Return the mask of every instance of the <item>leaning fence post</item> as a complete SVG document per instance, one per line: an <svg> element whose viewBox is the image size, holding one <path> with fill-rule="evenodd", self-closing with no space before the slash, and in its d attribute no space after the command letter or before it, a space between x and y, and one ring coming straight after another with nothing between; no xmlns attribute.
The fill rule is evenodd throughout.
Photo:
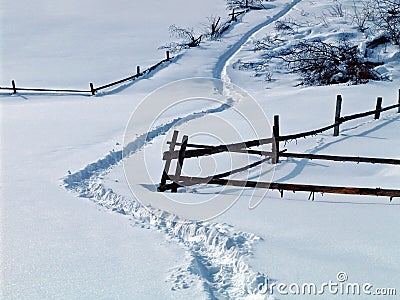
<svg viewBox="0 0 400 300"><path fill-rule="evenodd" d="M279 134L279 115L275 115L274 118L273 133L272 152L272 164L277 164L279 161Z"/></svg>
<svg viewBox="0 0 400 300"><path fill-rule="evenodd" d="M161 179L160 186L158 187L162 188L165 185L167 180L172 158L170 157L169 156L166 160L164 168ZM169 148L169 152L171 156L173 151L174 151L178 135L179 131L175 130L173 134Z"/></svg>
<svg viewBox="0 0 400 300"><path fill-rule="evenodd" d="M338 136L339 134L340 118L342 102L342 97L341 95L337 95L336 107L335 116L335 123L334 132L334 136Z"/></svg>
<svg viewBox="0 0 400 300"><path fill-rule="evenodd" d="M13 79L12 81L11 84L12 82L13 93L16 94L17 93L15 81Z"/></svg>
<svg viewBox="0 0 400 300"><path fill-rule="evenodd" d="M90 90L92 95L95 95L95 90L93 84L94 83L90 83Z"/></svg>
<svg viewBox="0 0 400 300"><path fill-rule="evenodd" d="M182 170L185 154L186 148L188 141L188 136L184 135L182 139L182 141L178 156L178 160L175 174L174 178L174 182L172 186L171 192L174 193L176 193L178 188L179 184L178 184Z"/></svg>
<svg viewBox="0 0 400 300"><path fill-rule="evenodd" d="M167 50L166 53L166 60L169 61L170 59L170 51Z"/></svg>
<svg viewBox="0 0 400 300"><path fill-rule="evenodd" d="M140 66L137 66L137 76L141 75L140 74Z"/></svg>
<svg viewBox="0 0 400 300"><path fill-rule="evenodd" d="M376 106L375 116L374 119L379 119L380 117L380 115L382 107L382 97L378 97L377 99Z"/></svg>

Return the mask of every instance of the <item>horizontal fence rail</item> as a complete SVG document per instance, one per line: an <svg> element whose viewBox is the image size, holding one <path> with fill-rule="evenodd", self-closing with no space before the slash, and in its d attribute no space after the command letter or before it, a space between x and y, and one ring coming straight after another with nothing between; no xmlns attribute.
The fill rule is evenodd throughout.
<svg viewBox="0 0 400 300"><path fill-rule="evenodd" d="M336 186L309 185L301 184L293 184L270 182L248 181L217 178L210 178L194 177L180 176L178 183L182 186L188 186L198 184L211 184L232 186L239 187L264 188L273 190L286 191L299 191L315 193L345 194L353 195L382 196L390 197L391 200L396 197L400 197L400 190L391 189L373 188L350 187Z"/></svg>
<svg viewBox="0 0 400 300"><path fill-rule="evenodd" d="M283 157L292 158L298 158L314 160L327 160L334 161L349 162L364 163L381 164L385 164L400 165L400 159L375 158L369 157L347 156L322 155L312 154L291 153L289 152L280 152L279 156Z"/></svg>
<svg viewBox="0 0 400 300"><path fill-rule="evenodd" d="M0 90L12 91L15 95L18 91L35 92L63 93L82 93L91 95L95 95L99 91L113 87L124 83L129 81L133 81L137 79L150 73L155 70L160 66L165 63L171 62L174 57L170 57L170 52L166 50L166 58L162 60L154 65L146 69L142 73L140 70L140 66L137 66L137 70L136 74L104 85L98 87L94 87L93 83L89 83L89 90L71 89L66 89L44 88L35 88L17 87L14 79L11 82L12 87L0 87Z"/></svg>
<svg viewBox="0 0 400 300"><path fill-rule="evenodd" d="M25 91L44 92L57 92L76 93L89 93L92 91L88 90L84 90L70 89L55 89L37 88L21 88L17 87L13 88L4 87L0 87L0 90L9 90L14 92L12 93L16 93L18 91Z"/></svg>

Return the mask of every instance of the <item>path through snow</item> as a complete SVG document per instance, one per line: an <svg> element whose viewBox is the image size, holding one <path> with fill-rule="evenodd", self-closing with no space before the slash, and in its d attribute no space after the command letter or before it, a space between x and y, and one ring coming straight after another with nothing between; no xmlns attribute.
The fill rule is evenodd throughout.
<svg viewBox="0 0 400 300"><path fill-rule="evenodd" d="M109 208L120 213L132 215L135 221L143 227L154 228L166 234L169 239L176 240L187 249L188 256L186 260L186 264L171 271L170 279L173 283L173 289L186 288L190 286L193 277L201 280L205 291L211 299L236 299L257 293L258 284L264 282L265 275L257 273L247 264L245 257L251 255L252 244L261 238L253 234L239 231L227 224L221 224L209 222L183 222L175 217L164 212L157 214L152 214L133 198L128 199L103 186L102 178L112 168L119 164L123 158L123 151L133 152L138 151L155 138L164 135L178 123L187 122L205 115L223 111L230 108L233 103L226 103L218 107L176 118L156 128L150 132L142 133L123 150L111 151L104 157L76 172L68 175L63 181L66 188L77 193L81 197L90 199L101 205ZM222 53L213 69L213 74L215 78L229 79L224 71L234 56L254 33L282 17L302 0L295 0L277 14L247 31L239 40Z"/></svg>

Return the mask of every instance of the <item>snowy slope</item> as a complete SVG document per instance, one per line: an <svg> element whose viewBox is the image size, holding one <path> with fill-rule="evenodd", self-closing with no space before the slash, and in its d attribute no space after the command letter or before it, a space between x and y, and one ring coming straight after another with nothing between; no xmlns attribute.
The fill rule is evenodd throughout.
<svg viewBox="0 0 400 300"><path fill-rule="evenodd" d="M238 59L251 60L260 58L251 49L254 40L272 31L277 19L302 16L305 10L317 14L330 4L302 1L277 1L271 3L268 10L250 12L219 41L207 41L200 47L186 52L175 61L149 78L98 97L7 96L0 98L2 117L2 200L2 266L3 296L7 299L73 298L78 299L167 299L233 299L252 296L267 277L278 282L319 282L336 279L337 272L346 271L351 281L371 282L377 287L400 287L397 275L400 270L396 232L398 225L398 199L391 202L378 198L317 195L314 202L308 201L305 193L285 193L283 200L278 192L215 187L190 188L175 195L155 193L153 179L156 183L162 169L161 152L174 128L203 143L230 142L254 137L254 131L246 129L244 119L250 120L252 128L270 135L268 120L280 113L282 134L293 133L323 126L332 123L335 95L341 93L344 98L343 114L373 109L376 96L383 96L385 105L395 103L399 79L396 61L390 61L393 82L373 82L363 86L295 87L298 77L288 74L277 64L274 82L267 83L233 67ZM173 15L174 23L189 26L211 14L223 13L225 3L175 2L185 12L177 11L174 3L154 12L153 4L140 4L141 16L132 19L131 11L138 7L137 3L125 3L94 5L90 1L78 4L85 10L77 10L76 3L65 4L62 10L44 1L41 14L31 21L40 32L55 24L61 28L66 38L61 39L56 30L42 33L49 39L25 40L13 31L25 32L22 25L2 30L5 40L2 78L19 78L28 85L85 85L90 80L101 83L130 74L137 64L155 63L154 49L166 40L164 35L172 21L164 15ZM381 120L363 119L342 126L341 136L335 139L328 133L287 145L289 151L398 158L398 115L391 111L383 114ZM275 170L273 180L298 183L374 186L398 188L399 169L395 166L340 164L315 161L285 160ZM134 152L122 161L123 133L132 111L143 109L141 102L149 93L173 81L193 77L221 77L245 89L250 95L243 96L228 86L218 91L218 82L195 79L188 91L207 98L215 97L221 102L188 100L187 105L176 106L158 118L146 140L150 122L169 98L156 99L134 119L135 125L124 138ZM236 204L212 221L183 223L179 217L157 210L151 214L140 202L162 203L165 198L193 203L216 197L219 201ZM6 24L27 19L28 10L21 15L2 7ZM125 180L123 165L138 169L133 185L134 197ZM213 170L205 159L200 169L196 162L188 164L184 172L196 174ZM321 37L342 21L334 19L328 28L318 27ZM260 169L249 175L264 174L262 179L270 179L270 168ZM145 43L141 34L131 29L142 27L147 26ZM93 32L105 37L87 44ZM226 169L223 156L212 163ZM140 47L127 42L127 38L142 40ZM149 15L163 15L155 22L149 22ZM60 59L68 73L59 72ZM256 209L249 210L248 205L259 203ZM88 19L85 11L93 10ZM72 18L77 21L64 26ZM121 22L115 23L116 13ZM83 50L75 51L78 44Z"/></svg>

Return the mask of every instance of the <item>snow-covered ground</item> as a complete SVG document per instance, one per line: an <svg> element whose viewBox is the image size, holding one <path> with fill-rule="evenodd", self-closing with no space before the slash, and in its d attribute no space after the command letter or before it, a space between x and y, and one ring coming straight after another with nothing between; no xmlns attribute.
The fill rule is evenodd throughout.
<svg viewBox="0 0 400 300"><path fill-rule="evenodd" d="M298 75L288 74L282 63L271 63L272 81L266 82L252 72L237 69L238 61L260 60L260 53L252 50L256 40L275 33L274 21L293 18L313 25L300 27L298 35L286 37L289 43L297 38L333 37L339 33L355 30L344 17L320 17L335 1L278 0L269 2L266 10L250 11L218 41L206 41L199 47L185 52L170 64L142 80L96 97L35 95L25 94L1 94L1 239L2 297L6 299L157 299L234 299L253 296L265 280L278 283L334 282L338 272L346 272L350 282L369 282L380 288L400 288L400 269L398 229L399 200L359 196L317 195L313 202L307 200L308 194L286 192L282 199L277 191L200 186L183 189L175 195L154 192L162 170L161 153L175 128L188 136L191 142L218 144L271 136L269 120L276 114L280 115L282 135L323 127L333 122L336 94L343 94L343 115L374 109L376 97L383 96L385 106L396 103L399 84L398 49L391 46L380 54L387 60L386 68L392 80L357 86L298 87ZM211 15L227 16L224 1L170 1L166 3L118 2L69 1L61 6L42 0L39 6L15 0L13 6L2 5L2 85L15 78L22 85L33 86L86 88L89 81L101 84L130 75L137 65L149 66L165 55L155 49L168 40L168 25L198 26ZM294 183L375 187L399 189L400 168L394 166L283 159L276 168L266 165L246 174L253 179ZM379 121L370 117L341 125L341 136L335 137L329 132L287 144L288 151L324 154L399 158L399 115L394 110L383 113ZM209 200L215 216L224 205L235 204L213 220L187 222L172 214L171 200L195 204ZM232 167L222 155L213 160L185 161L184 173L196 175ZM239 86L232 87L204 77L221 78ZM352 38L361 45L365 38L358 33ZM151 212L140 203L150 203L157 209ZM344 298L326 293L321 299ZM310 296L288 295L289 299L302 299ZM171 82L191 77L197 78L167 85ZM353 1L342 1L350 11ZM123 158L123 149L133 151ZM232 163L242 162L233 156ZM260 203L254 210L248 207ZM277 299L287 297L275 294Z"/></svg>

